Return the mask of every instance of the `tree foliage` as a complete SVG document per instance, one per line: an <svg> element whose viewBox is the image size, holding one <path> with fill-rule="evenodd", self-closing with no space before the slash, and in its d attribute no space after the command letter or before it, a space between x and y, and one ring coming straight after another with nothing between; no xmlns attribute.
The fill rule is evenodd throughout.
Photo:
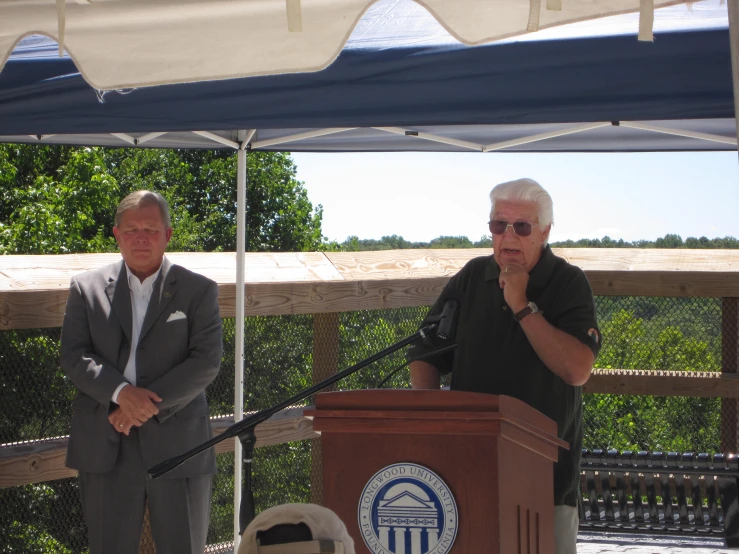
<svg viewBox="0 0 739 554"><path fill-rule="evenodd" d="M236 156L228 151L163 150L45 147L22 145L0 145L0 253L25 254L46 254L115 251L112 230L115 206L122 197L138 189L150 189L162 193L170 203L174 232L169 251L235 251L236 244ZM322 206L313 207L302 184L295 177L296 167L287 153L250 153L248 158L247 215L247 251L316 251L328 246L321 232Z"/></svg>
<svg viewBox="0 0 739 554"><path fill-rule="evenodd" d="M650 248L669 249L680 248L689 249L710 248L733 249L739 248L739 240L733 237L713 238L702 237L698 238L690 237L684 240L677 234L667 234L653 241L641 240L630 242L620 239L616 240L606 236L601 239L586 239L559 241L550 243L551 247L560 248ZM402 236L390 235L377 239L361 239L356 236L350 236L343 242L338 244L337 248L343 251L354 251L404 249L455 248L490 248L492 244L491 235L485 235L475 242L464 236L441 236L426 242L421 241L415 242L405 240Z"/></svg>
<svg viewBox="0 0 739 554"><path fill-rule="evenodd" d="M3 186L4 219L0 221L0 254L53 254L112 251L114 244L105 224L109 222L111 198L116 198L119 193L118 185L107 169L100 149L86 148L74 150L60 150L44 162L37 159L37 165L30 164L24 151L10 157L7 145L0 159L5 161L3 174L20 182L28 182L27 186ZM54 162L58 164L52 173L45 173Z"/></svg>
<svg viewBox="0 0 739 554"><path fill-rule="evenodd" d="M445 249L468 248L486 248L491 247L492 243L490 236L483 236L480 240L473 242L468 238L464 236L441 236L426 242L421 241L415 242L405 240L402 236L393 235L384 236L380 239L360 239L356 236L350 236L343 242L337 245L338 249L344 251L370 251L404 249Z"/></svg>

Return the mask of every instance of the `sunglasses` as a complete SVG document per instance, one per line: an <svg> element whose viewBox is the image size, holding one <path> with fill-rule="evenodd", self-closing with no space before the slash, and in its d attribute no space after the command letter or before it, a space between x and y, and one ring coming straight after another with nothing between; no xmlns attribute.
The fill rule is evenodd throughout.
<svg viewBox="0 0 739 554"><path fill-rule="evenodd" d="M500 220L491 220L489 223L489 228L492 234L497 235L501 235L506 233L508 227L512 227L514 232L517 236L526 237L531 235L533 228L539 224L537 223L531 223L524 221L517 221L513 223L509 223L508 221Z"/></svg>

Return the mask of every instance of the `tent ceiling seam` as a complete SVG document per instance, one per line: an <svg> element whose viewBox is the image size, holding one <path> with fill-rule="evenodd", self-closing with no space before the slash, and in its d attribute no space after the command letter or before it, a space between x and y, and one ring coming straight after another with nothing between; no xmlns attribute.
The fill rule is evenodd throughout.
<svg viewBox="0 0 739 554"><path fill-rule="evenodd" d="M625 122L621 121L619 126L631 128L659 133L715 142L737 146L737 139L713 134L666 128L653 125L636 122Z"/></svg>
<svg viewBox="0 0 739 554"><path fill-rule="evenodd" d="M145 143L153 139L161 136L167 134L166 132L152 132L142 136L137 139L135 139L135 143L137 146Z"/></svg>
<svg viewBox="0 0 739 554"><path fill-rule="evenodd" d="M355 127L351 127L347 128L331 128L323 129L301 133L259 141L252 143L252 149L264 148L270 146L282 144L299 140L334 134L355 129Z"/></svg>
<svg viewBox="0 0 739 554"><path fill-rule="evenodd" d="M242 146L239 143L225 138L208 131L191 131L195 134L203 137L237 150Z"/></svg>
<svg viewBox="0 0 739 554"><path fill-rule="evenodd" d="M112 137L113 136L129 144L136 146L136 139L133 137L127 134L123 133L110 133Z"/></svg>
<svg viewBox="0 0 739 554"><path fill-rule="evenodd" d="M483 147L484 152L496 151L503 149L557 137L586 131L606 126L613 125L609 122L600 122L567 128L531 136L491 144Z"/></svg>
<svg viewBox="0 0 739 554"><path fill-rule="evenodd" d="M407 136L430 141L442 143L477 151L484 151L484 145L462 140L444 137L428 133L416 131L398 127L373 127L373 129L395 134Z"/></svg>

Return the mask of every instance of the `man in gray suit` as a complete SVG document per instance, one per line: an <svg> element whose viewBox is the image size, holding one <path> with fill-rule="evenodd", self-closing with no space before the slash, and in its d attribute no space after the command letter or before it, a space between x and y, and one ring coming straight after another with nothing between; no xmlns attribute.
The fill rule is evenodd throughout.
<svg viewBox="0 0 739 554"><path fill-rule="evenodd" d="M209 520L212 475L216 471L214 450L203 452L158 480L149 479L147 469L166 459L182 453L212 437L204 391L218 374L222 353L221 323L215 282L169 262L163 255L172 234L168 205L160 194L138 190L125 198L116 211L114 233L123 258L120 262L72 277L62 331L61 366L78 390L74 403L66 466L79 470L81 495L92 554L134 554L138 551L145 507L148 501L153 534L158 554L203 553Z"/></svg>

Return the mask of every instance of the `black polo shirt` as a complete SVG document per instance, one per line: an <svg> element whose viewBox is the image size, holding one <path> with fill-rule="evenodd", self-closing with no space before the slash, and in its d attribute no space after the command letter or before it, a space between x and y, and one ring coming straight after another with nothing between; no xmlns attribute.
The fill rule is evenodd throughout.
<svg viewBox="0 0 739 554"><path fill-rule="evenodd" d="M582 387L570 386L546 367L536 354L521 327L506 304L498 280L500 269L493 256L472 259L449 282L427 317L441 313L445 297L454 291L462 295L456 326L457 349L451 353L423 358L444 374L452 371L451 389L456 390L506 395L518 398L558 423L558 436L570 444L570 450L559 449L559 460L554 469L554 504L576 506L579 492L579 468L582 445ZM555 256L548 245L537 264L530 273L526 294L528 299L536 304L549 323L577 338L597 355L601 344L600 332L597 326L592 291L582 270ZM429 353L436 345L419 344L410 347L408 357L412 360Z"/></svg>

